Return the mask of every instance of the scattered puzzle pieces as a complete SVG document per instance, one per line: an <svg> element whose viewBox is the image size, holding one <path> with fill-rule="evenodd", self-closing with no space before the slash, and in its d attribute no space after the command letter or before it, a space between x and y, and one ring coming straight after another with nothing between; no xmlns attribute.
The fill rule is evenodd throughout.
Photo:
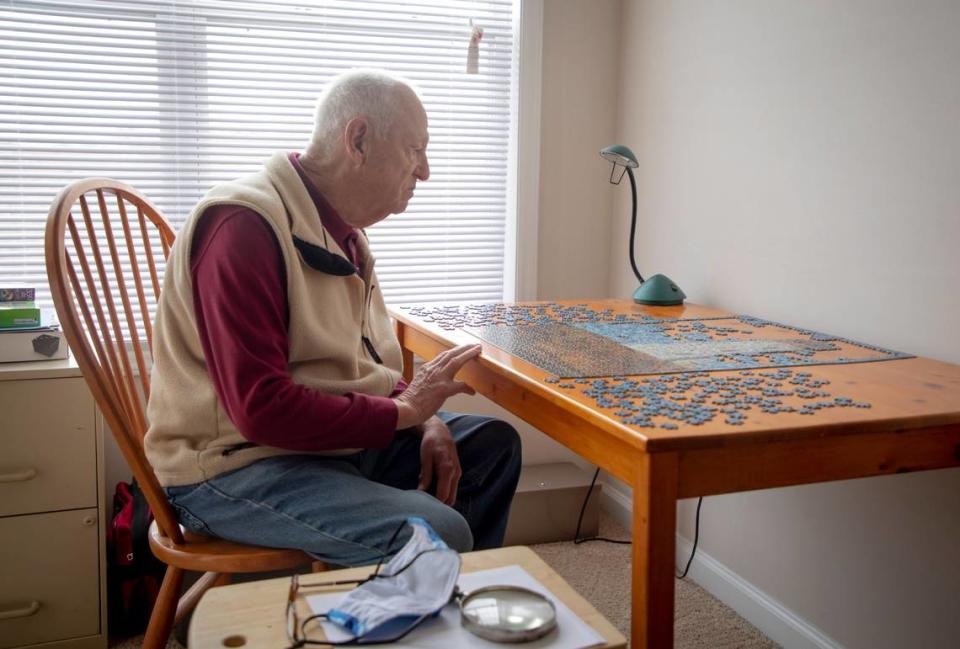
<svg viewBox="0 0 960 649"><path fill-rule="evenodd" d="M775 372L740 372L738 376L718 376L703 372L667 375L650 378L622 377L596 378L586 383L587 387L566 383L559 386L569 389L578 389L603 409L613 409L611 413L626 424L639 427L675 430L681 425L699 426L721 417L726 425L741 426L748 420L748 412L755 409L766 414L794 413L810 416L823 409L852 407L869 408L871 404L833 395L817 388L830 383L824 379L813 379L810 373L779 369ZM792 406L785 400L790 397L799 397L808 402L799 407ZM547 377L546 382L556 382Z"/></svg>

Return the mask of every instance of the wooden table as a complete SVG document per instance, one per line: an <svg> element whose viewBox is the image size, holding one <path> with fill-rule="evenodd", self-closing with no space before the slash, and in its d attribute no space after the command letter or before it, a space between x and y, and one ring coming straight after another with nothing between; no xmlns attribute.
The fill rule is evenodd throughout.
<svg viewBox="0 0 960 649"><path fill-rule="evenodd" d="M279 649L289 645L286 634L285 606L290 583L290 578L277 578L213 588L206 592L194 612L189 631L188 646L192 649L222 649L226 647L242 647ZM463 554L462 572L469 572L519 564L605 639L604 649L618 649L626 646L625 638L598 612L530 549L518 546ZM363 567L301 576L301 584L362 578L370 573L371 567ZM303 620L308 614L308 607L302 596L298 598L298 613ZM311 593L323 592L315 589Z"/></svg>
<svg viewBox="0 0 960 649"><path fill-rule="evenodd" d="M960 466L960 366L919 358L793 368L830 382L831 389L847 397L872 404L869 408L828 408L811 415L751 413L742 425L728 425L722 416L701 425L679 425L676 429L642 428L624 424L611 408L603 408L579 390L546 381L552 374L487 342L481 358L465 367L459 377L482 394L604 470L633 486L632 612L632 647L668 648L673 646L676 503L678 499L854 478ZM394 310L408 380L412 374L414 353L427 360L454 345L483 342L462 328L445 328L406 309ZM592 310L667 318L711 318L734 317L726 311L690 304L673 307L644 307L622 299L585 302L558 302L562 307L583 304ZM711 372L709 376L738 376L741 372Z"/></svg>

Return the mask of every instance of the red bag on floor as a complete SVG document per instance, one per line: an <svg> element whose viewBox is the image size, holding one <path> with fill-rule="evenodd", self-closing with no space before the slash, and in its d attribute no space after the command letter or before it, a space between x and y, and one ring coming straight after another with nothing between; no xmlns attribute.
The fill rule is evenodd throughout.
<svg viewBox="0 0 960 649"><path fill-rule="evenodd" d="M121 482L117 484L113 501L113 515L107 531L108 566L108 624L110 636L127 636L139 634L145 631L167 566L153 556L148 544L148 531L153 518L152 512L137 484L134 480L131 484Z"/></svg>

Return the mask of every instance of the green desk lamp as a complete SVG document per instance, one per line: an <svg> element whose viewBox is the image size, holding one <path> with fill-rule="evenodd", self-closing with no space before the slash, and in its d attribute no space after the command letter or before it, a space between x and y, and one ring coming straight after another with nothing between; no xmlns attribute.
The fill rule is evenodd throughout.
<svg viewBox="0 0 960 649"><path fill-rule="evenodd" d="M605 147L599 153L605 159L613 163L609 182L618 186L625 172L629 176L632 200L632 215L629 246L629 256L633 271L640 284L633 295L634 302L645 305L664 306L682 305L686 295L674 282L664 275L658 273L645 281L637 267L634 257L634 244L636 225L637 206L636 185L632 169L638 166L636 155L626 146L617 144ZM620 174L614 179L615 172L618 166L622 168Z"/></svg>

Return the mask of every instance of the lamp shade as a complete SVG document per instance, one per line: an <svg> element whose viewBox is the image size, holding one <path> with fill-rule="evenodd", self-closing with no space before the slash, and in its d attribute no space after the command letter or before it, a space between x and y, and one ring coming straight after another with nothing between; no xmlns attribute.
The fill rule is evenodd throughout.
<svg viewBox="0 0 960 649"><path fill-rule="evenodd" d="M638 163L637 158L630 148L624 145L616 144L601 149L600 154L603 158L617 165L629 168L638 168Z"/></svg>

